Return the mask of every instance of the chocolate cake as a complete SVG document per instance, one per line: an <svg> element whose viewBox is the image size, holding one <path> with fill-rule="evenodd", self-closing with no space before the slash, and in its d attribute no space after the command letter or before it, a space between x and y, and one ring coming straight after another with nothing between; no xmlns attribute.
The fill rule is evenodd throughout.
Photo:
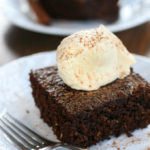
<svg viewBox="0 0 150 150"><path fill-rule="evenodd" d="M33 0L29 0L30 4L35 8L33 5L33 4L37 5L34 3L40 3L41 5L50 17L54 18L69 19L99 19L103 20L107 22L111 22L117 19L118 18L118 14L119 8L117 2L118 4L118 0L108 0L110 1L104 0L39 0L37 1ZM38 10L34 12L37 13ZM33 1L32 3L30 2Z"/></svg>
<svg viewBox="0 0 150 150"><path fill-rule="evenodd" d="M58 75L56 66L55 66L45 68L31 71L30 76L31 85L32 85L34 99L36 104L40 110L41 116L48 125L52 127L54 132L57 136L59 140L75 145L86 147L95 144L100 141L107 139L111 136L118 136L123 133L129 133L134 130L138 128L143 128L147 126L150 122L150 86L148 82L144 80L141 76L131 71L130 75L129 75L123 79L119 79L109 84L98 89L98 90L86 92L87 91L80 91L72 89L65 84Z"/></svg>

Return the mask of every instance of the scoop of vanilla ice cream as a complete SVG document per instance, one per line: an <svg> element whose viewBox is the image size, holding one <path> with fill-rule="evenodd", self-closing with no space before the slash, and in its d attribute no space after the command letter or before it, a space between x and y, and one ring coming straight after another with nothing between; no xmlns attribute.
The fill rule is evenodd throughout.
<svg viewBox="0 0 150 150"><path fill-rule="evenodd" d="M130 74L130 65L136 62L133 56L128 51L121 41L112 33L106 28L101 24L100 27L96 29L88 30L81 31L74 34L65 38L58 47L56 57L58 67L58 71L59 75L66 84L72 88L78 90L83 90L88 91L95 90L103 86L112 82L117 79L121 79L125 77Z"/></svg>

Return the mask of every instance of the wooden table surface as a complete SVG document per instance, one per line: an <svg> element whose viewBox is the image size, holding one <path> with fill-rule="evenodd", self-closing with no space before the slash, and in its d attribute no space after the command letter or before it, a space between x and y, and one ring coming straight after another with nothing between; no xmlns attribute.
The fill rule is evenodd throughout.
<svg viewBox="0 0 150 150"><path fill-rule="evenodd" d="M20 57L43 51L48 51L56 49L58 45L60 42L64 37L63 37L48 35L41 34L29 31L13 26L9 20L0 12L0 66ZM118 35L128 49L131 52L150 57L150 22L149 22L142 25L122 32L116 33L117 37Z"/></svg>

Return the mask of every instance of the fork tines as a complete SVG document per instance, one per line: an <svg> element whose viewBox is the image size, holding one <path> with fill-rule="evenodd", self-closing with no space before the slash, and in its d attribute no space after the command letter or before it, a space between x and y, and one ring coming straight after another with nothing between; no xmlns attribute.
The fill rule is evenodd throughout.
<svg viewBox="0 0 150 150"><path fill-rule="evenodd" d="M37 134L26 126L17 120L12 116L9 114L7 113L1 117L0 120L0 129L6 134L8 138L20 148L23 150L32 149L37 149L42 148L51 144L52 145L57 144L53 142L51 143Z"/></svg>

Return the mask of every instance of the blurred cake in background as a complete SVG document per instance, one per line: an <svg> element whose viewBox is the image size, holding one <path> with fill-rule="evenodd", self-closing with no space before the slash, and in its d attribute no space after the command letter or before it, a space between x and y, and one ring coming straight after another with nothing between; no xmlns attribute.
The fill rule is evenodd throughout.
<svg viewBox="0 0 150 150"><path fill-rule="evenodd" d="M111 22L115 21L118 17L119 8L118 5L118 1L120 0L29 0L30 4L34 9L35 13L39 12L39 11L35 9L40 8L35 6L37 6L37 2L41 7L40 10L42 10L43 9L47 14L50 18L69 19L75 20L92 19L100 19L103 21L107 22ZM43 15L38 15L39 18L40 16L42 20L42 16ZM44 24L48 24L48 20L46 23L42 23ZM50 24L50 20L49 18L49 22ZM43 13L41 14L46 14L42 12Z"/></svg>

